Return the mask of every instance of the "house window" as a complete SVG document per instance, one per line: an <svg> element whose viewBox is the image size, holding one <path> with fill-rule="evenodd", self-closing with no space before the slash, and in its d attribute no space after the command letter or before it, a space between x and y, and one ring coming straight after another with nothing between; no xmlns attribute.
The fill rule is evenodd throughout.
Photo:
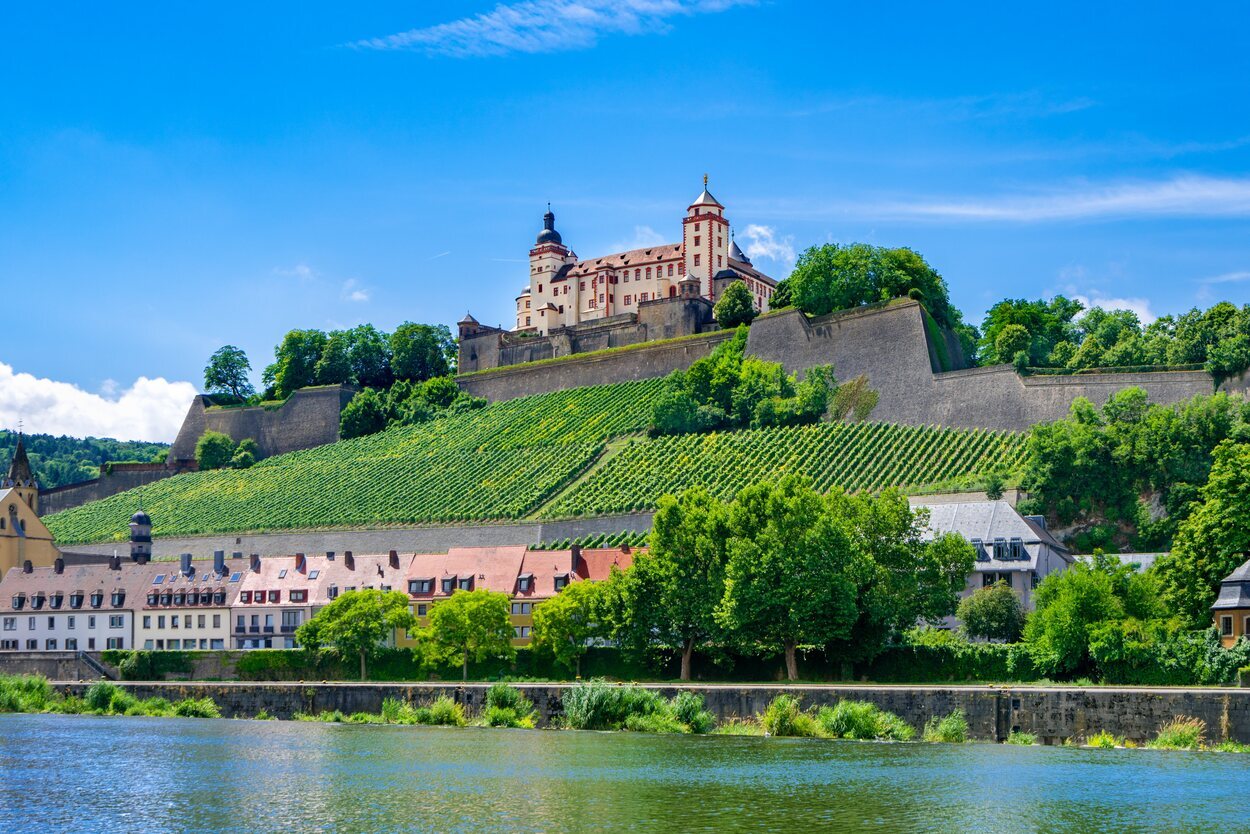
<svg viewBox="0 0 1250 834"><path fill-rule="evenodd" d="M307 601L307 590L292 590L289 594L290 602L295 603L302 603Z"/></svg>
<svg viewBox="0 0 1250 834"><path fill-rule="evenodd" d="M84 600L84 595L79 592L70 595L70 607L76 610L81 608Z"/></svg>
<svg viewBox="0 0 1250 834"><path fill-rule="evenodd" d="M144 615L143 617L142 624L144 629L151 629L151 615Z"/></svg>
<svg viewBox="0 0 1250 834"><path fill-rule="evenodd" d="M45 650L57 650L57 641L54 637L45 641Z"/></svg>
<svg viewBox="0 0 1250 834"><path fill-rule="evenodd" d="M677 264L678 275L685 275L685 265L683 260Z"/></svg>
<svg viewBox="0 0 1250 834"><path fill-rule="evenodd" d="M428 604L417 604L417 616L422 617L426 616L428 611Z"/></svg>
<svg viewBox="0 0 1250 834"><path fill-rule="evenodd" d="M125 591L115 591L111 596L111 603L113 608L120 608L124 604L125 598Z"/></svg>
<svg viewBox="0 0 1250 834"><path fill-rule="evenodd" d="M37 628L36 623L36 618L32 616L28 618L28 630L34 630Z"/></svg>
<svg viewBox="0 0 1250 834"><path fill-rule="evenodd" d="M76 638L67 638L65 645L66 650L71 650L76 651L78 647Z"/></svg>
<svg viewBox="0 0 1250 834"><path fill-rule="evenodd" d="M525 322L527 326L531 325L531 318L530 316L526 316L526 318Z"/></svg>
<svg viewBox="0 0 1250 834"><path fill-rule="evenodd" d="M20 610L24 607L26 600L25 594L15 594L12 598L12 608L15 610Z"/></svg>
<svg viewBox="0 0 1250 834"><path fill-rule="evenodd" d="M16 631L16 617L5 617L3 621L3 627L4 631Z"/></svg>
<svg viewBox="0 0 1250 834"><path fill-rule="evenodd" d="M280 590L270 590L268 593L268 599L270 603L276 603L280 602L281 592Z"/></svg>
<svg viewBox="0 0 1250 834"><path fill-rule="evenodd" d="M532 574L526 574L518 577L518 591L522 593L528 593L532 588L533 582L533 578Z"/></svg>
<svg viewBox="0 0 1250 834"><path fill-rule="evenodd" d="M252 596L250 591L243 591L240 595L240 603L251 603L251 596Z"/></svg>
<svg viewBox="0 0 1250 834"><path fill-rule="evenodd" d="M720 248L723 246L723 239L719 234L717 237L717 247Z"/></svg>
<svg viewBox="0 0 1250 834"><path fill-rule="evenodd" d="M669 264L667 268L667 276L672 277L674 273L674 268L673 264Z"/></svg>
<svg viewBox="0 0 1250 834"><path fill-rule="evenodd" d="M580 283L579 281L579 291L580 291L584 292L586 288L585 285L585 281L581 281Z"/></svg>
<svg viewBox="0 0 1250 834"><path fill-rule="evenodd" d="M213 614L213 628L221 628L221 614Z"/></svg>
<svg viewBox="0 0 1250 834"><path fill-rule="evenodd" d="M1229 615L1223 615L1220 619L1220 628L1221 636L1227 637L1233 635L1233 618Z"/></svg>
<svg viewBox="0 0 1250 834"><path fill-rule="evenodd" d="M294 610L296 611L286 611L282 612L282 625L285 630L293 630L301 624L302 616L302 611Z"/></svg>
<svg viewBox="0 0 1250 834"><path fill-rule="evenodd" d="M108 649L120 649L124 648L123 638L119 637L111 637L107 638L106 645Z"/></svg>
<svg viewBox="0 0 1250 834"><path fill-rule="evenodd" d="M54 630L56 626L55 625L55 616L48 616L48 630Z"/></svg>
<svg viewBox="0 0 1250 834"><path fill-rule="evenodd" d="M531 626L520 626L520 638L526 638L530 637L531 633Z"/></svg>
<svg viewBox="0 0 1250 834"><path fill-rule="evenodd" d="M121 615L109 615L109 629L120 629L124 627L124 617Z"/></svg>
<svg viewBox="0 0 1250 834"><path fill-rule="evenodd" d="M641 276L641 270L639 269L635 269L634 274L635 281L636 280L640 280Z"/></svg>
<svg viewBox="0 0 1250 834"><path fill-rule="evenodd" d="M695 225L694 223L694 230L696 233L700 231L700 223L696 223ZM700 212L698 211L700 210L696 209L696 213Z"/></svg>
<svg viewBox="0 0 1250 834"><path fill-rule="evenodd" d="M94 615L89 615L88 620L88 628L93 630L96 626L96 619Z"/></svg>
<svg viewBox="0 0 1250 834"><path fill-rule="evenodd" d="M34 651L38 649L38 641L35 639L28 639L26 644L28 650Z"/></svg>
<svg viewBox="0 0 1250 834"><path fill-rule="evenodd" d="M206 615L198 615L197 624L198 628L202 629L206 628L206 622L207 620Z"/></svg>
<svg viewBox="0 0 1250 834"><path fill-rule="evenodd" d="M1030 574L1030 587L1032 590L1036 590L1039 584L1040 579L1036 571L1032 571Z"/></svg>

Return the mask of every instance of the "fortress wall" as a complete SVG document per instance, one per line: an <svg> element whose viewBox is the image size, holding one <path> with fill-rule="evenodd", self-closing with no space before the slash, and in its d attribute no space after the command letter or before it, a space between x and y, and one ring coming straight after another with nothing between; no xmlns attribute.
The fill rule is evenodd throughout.
<svg viewBox="0 0 1250 834"><path fill-rule="evenodd" d="M167 467L163 464L114 464L111 471L102 471L100 478L55 488L40 492L39 502L41 515L48 515L75 507L166 478L185 470Z"/></svg>
<svg viewBox="0 0 1250 834"><path fill-rule="evenodd" d="M733 335L727 332L715 332L673 343L663 343L607 355L573 356L553 363L528 367L522 366L503 368L486 373L459 376L457 381L462 389L474 395L496 401L558 390L665 376L674 369L684 369L713 350L715 346Z"/></svg>
<svg viewBox="0 0 1250 834"><path fill-rule="evenodd" d="M650 529L652 512L559 521L528 522L359 530L303 531L246 534L226 534L179 538L156 538L153 542L153 557L175 559L182 553L192 553L195 558L210 559L216 550L266 556L352 551L359 554L385 553L393 549L401 552L440 553L457 546L498 546L522 544L532 545L601 534L613 534L628 531L645 532ZM110 555L119 547L118 542L73 545L74 552Z"/></svg>
<svg viewBox="0 0 1250 834"><path fill-rule="evenodd" d="M197 396L193 402L170 452L170 461L195 460L195 443L207 429L224 433L237 441L249 436L257 443L261 458L335 442L339 439L340 413L356 390L348 386L326 386L298 390L281 406L274 408L259 406L232 408L214 408L207 396Z"/></svg>

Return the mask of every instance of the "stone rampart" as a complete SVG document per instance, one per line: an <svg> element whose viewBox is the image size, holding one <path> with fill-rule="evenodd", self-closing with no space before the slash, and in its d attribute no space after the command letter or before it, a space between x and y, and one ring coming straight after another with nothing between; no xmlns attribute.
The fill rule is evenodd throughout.
<svg viewBox="0 0 1250 834"><path fill-rule="evenodd" d="M623 515L553 521L352 530L297 531L249 534L225 534L195 537L154 539L153 558L176 558L182 553L192 553L195 558L211 558L215 550L272 556L289 555L299 552L311 554L327 552L385 553L390 550L421 553L440 553L457 546L498 546L522 544L533 545L602 534L612 534L630 531L645 532L650 529L652 513L637 513ZM115 542L73 545L74 552L109 555L118 547Z"/></svg>
<svg viewBox="0 0 1250 834"><path fill-rule="evenodd" d="M999 686L769 685L688 685L648 684L668 698L687 688L703 695L708 709L720 720L758 715L779 693L797 694L805 707L831 705L841 700L867 701L896 714L918 730L931 718L962 709L968 721L970 737L982 741L1004 741L1013 730L1034 733L1043 743L1054 744L1103 731L1140 743L1155 737L1159 728L1177 716L1192 716L1206 721L1209 741L1231 740L1250 744L1250 689L1207 689ZM251 717L263 710L278 718L290 718L295 714L338 710L343 713L380 712L383 699L394 698L416 705L428 704L442 695L454 698L472 716L481 709L489 684L281 683L160 682L119 684L139 698L163 697L172 701L188 698L212 697L226 717ZM541 724L547 725L562 712L562 697L569 684L517 684L537 707ZM60 691L81 696L86 683L58 683Z"/></svg>
<svg viewBox="0 0 1250 834"><path fill-rule="evenodd" d="M963 363L957 344L944 333L941 346L932 342L921 305L908 299L812 318L792 309L761 317L751 326L746 352L760 358L781 363L789 372L801 373L812 366L832 364L839 381L865 375L880 399L870 419L913 425L936 425L1018 431L1066 416L1073 400L1081 396L1101 405L1115 392L1134 385L1145 389L1152 402L1173 403L1216 390L1211 377L1205 371L1171 371L1022 377L1009 365L946 371ZM474 394L499 400L562 389L663 376L706 355L729 334L722 332L685 340L528 366L523 365L459 377L460 386ZM1225 384L1225 390L1246 390L1246 378Z"/></svg>
<svg viewBox="0 0 1250 834"><path fill-rule="evenodd" d="M159 463L112 463L103 467L99 478L39 491L40 515L49 515L170 477L176 474L194 469L194 465L174 467Z"/></svg>
<svg viewBox="0 0 1250 834"><path fill-rule="evenodd" d="M207 396L201 395L194 398L169 454L170 462L194 461L196 443L204 432L210 430L226 434L236 441L251 437L257 444L261 458L336 442L339 438L340 413L356 391L350 386L334 385L298 390L279 406L215 407Z"/></svg>

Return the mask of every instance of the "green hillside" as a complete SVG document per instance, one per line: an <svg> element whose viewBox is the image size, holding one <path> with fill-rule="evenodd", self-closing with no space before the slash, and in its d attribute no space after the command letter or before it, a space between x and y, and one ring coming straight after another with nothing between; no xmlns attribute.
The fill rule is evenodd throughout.
<svg viewBox="0 0 1250 834"><path fill-rule="evenodd" d="M837 485L858 489L980 478L989 472L1015 468L1023 448L1023 435L904 427L881 424L835 424L648 439L641 436L665 381L656 379L558 392L517 399L422 424L271 458L245 470L222 470L185 474L47 517L45 521L62 544L124 539L128 518L140 504L152 515L157 536L330 527L346 527L518 519L533 515L588 515L652 508L661 495L698 482L726 495L744 484L790 471L808 472L822 489ZM636 440L608 444L607 440L633 434Z"/></svg>

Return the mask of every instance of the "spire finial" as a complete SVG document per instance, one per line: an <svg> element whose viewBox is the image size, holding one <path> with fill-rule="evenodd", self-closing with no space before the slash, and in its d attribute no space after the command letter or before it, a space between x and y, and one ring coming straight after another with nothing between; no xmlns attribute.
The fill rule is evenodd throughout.
<svg viewBox="0 0 1250 834"><path fill-rule="evenodd" d="M705 190L707 189L708 183L708 175L706 172L703 176L703 185Z"/></svg>

